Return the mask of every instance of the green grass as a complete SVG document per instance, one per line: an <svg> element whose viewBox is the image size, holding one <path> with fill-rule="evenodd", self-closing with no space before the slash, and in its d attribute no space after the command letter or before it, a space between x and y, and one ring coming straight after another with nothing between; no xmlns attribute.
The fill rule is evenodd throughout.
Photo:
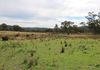
<svg viewBox="0 0 100 70"><path fill-rule="evenodd" d="M45 39L28 40L16 40L4 41L0 41L0 70L100 70L100 40L98 39L83 39L79 38L75 39L76 38L72 39L56 38L43 38ZM35 63L37 59L37 65L33 64L29 69L29 63L27 62L31 60L29 59L32 58L34 64ZM61 53L62 46L64 49L64 53ZM65 40L67 44L67 47L65 47ZM31 57L30 54L31 53L33 53L33 56ZM26 59L26 63L25 61Z"/></svg>

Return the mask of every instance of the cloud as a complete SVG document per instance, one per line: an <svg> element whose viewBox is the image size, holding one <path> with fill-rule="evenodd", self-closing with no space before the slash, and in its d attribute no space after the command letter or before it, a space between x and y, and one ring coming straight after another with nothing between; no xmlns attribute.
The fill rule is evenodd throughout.
<svg viewBox="0 0 100 70"><path fill-rule="evenodd" d="M26 12L22 11L15 11L17 12L14 12L10 13L12 12L8 13L4 13L0 14L1 18L2 16L5 17L9 18L22 19L29 19L36 16L36 14Z"/></svg>
<svg viewBox="0 0 100 70"><path fill-rule="evenodd" d="M100 12L100 3L99 5L100 1L100 0L0 0L0 23L6 22L8 24L12 24L10 25L16 24L27 27L27 26L29 27L33 27L31 26L36 27L34 26L39 27L39 26L42 27L52 27L56 24L60 25L60 21L61 22L65 20L70 20L75 22L78 23L82 21L85 21L84 15L85 17L89 11L93 11L97 13L99 10Z"/></svg>

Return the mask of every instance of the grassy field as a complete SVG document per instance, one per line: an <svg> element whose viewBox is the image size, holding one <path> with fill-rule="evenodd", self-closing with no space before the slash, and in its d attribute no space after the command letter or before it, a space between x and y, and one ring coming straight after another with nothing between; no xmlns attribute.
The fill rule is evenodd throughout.
<svg viewBox="0 0 100 70"><path fill-rule="evenodd" d="M46 38L40 38L28 40L16 40L0 41L0 70L100 70L100 38L96 39L90 38L76 38L58 37L50 37Z"/></svg>

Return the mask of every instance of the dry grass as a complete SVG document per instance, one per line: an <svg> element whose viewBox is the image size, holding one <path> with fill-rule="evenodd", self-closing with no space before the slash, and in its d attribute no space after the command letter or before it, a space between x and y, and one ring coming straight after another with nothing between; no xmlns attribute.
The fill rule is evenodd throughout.
<svg viewBox="0 0 100 70"><path fill-rule="evenodd" d="M19 39L17 40L22 39L34 39L42 37L48 36L49 33L45 33L37 32L21 32L9 31L0 31L0 37L4 36L8 36L9 38L13 40L14 39Z"/></svg>
<svg viewBox="0 0 100 70"><path fill-rule="evenodd" d="M48 33L42 32L22 32L8 31L0 31L0 37L4 36L8 36L10 38L8 39L14 40L18 40L31 39L43 38L50 37L59 37L72 38L89 38L100 39L100 35L84 34L73 34L69 35L61 33L56 33L58 34L54 33L52 33L46 32Z"/></svg>

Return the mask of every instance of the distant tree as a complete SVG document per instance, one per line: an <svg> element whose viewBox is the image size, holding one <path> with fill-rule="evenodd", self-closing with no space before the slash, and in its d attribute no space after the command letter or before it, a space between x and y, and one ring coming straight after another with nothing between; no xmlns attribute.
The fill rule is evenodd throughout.
<svg viewBox="0 0 100 70"><path fill-rule="evenodd" d="M78 26L77 25L73 25L73 29L72 32L75 33L79 32Z"/></svg>
<svg viewBox="0 0 100 70"><path fill-rule="evenodd" d="M61 23L61 27L62 31L68 34L68 36L71 32L71 28L72 29L71 25L75 23L73 22L69 21L65 21Z"/></svg>
<svg viewBox="0 0 100 70"><path fill-rule="evenodd" d="M13 31L23 31L23 28L17 25L13 25Z"/></svg>
<svg viewBox="0 0 100 70"><path fill-rule="evenodd" d="M4 31L8 30L8 25L6 23L2 23L0 26L0 30L4 30Z"/></svg>
<svg viewBox="0 0 100 70"><path fill-rule="evenodd" d="M83 32L87 32L85 30L86 23L84 22L80 22L80 25L84 26L83 27Z"/></svg>
<svg viewBox="0 0 100 70"><path fill-rule="evenodd" d="M86 26L86 23L84 22L80 22L80 25L85 26Z"/></svg>
<svg viewBox="0 0 100 70"><path fill-rule="evenodd" d="M89 12L87 17L86 15L87 20L88 19L87 25L88 23L89 28L91 31L92 32L95 34L100 33L100 13L96 14L94 12Z"/></svg>
<svg viewBox="0 0 100 70"><path fill-rule="evenodd" d="M54 28L54 32L59 32L60 30L57 24L55 24Z"/></svg>

